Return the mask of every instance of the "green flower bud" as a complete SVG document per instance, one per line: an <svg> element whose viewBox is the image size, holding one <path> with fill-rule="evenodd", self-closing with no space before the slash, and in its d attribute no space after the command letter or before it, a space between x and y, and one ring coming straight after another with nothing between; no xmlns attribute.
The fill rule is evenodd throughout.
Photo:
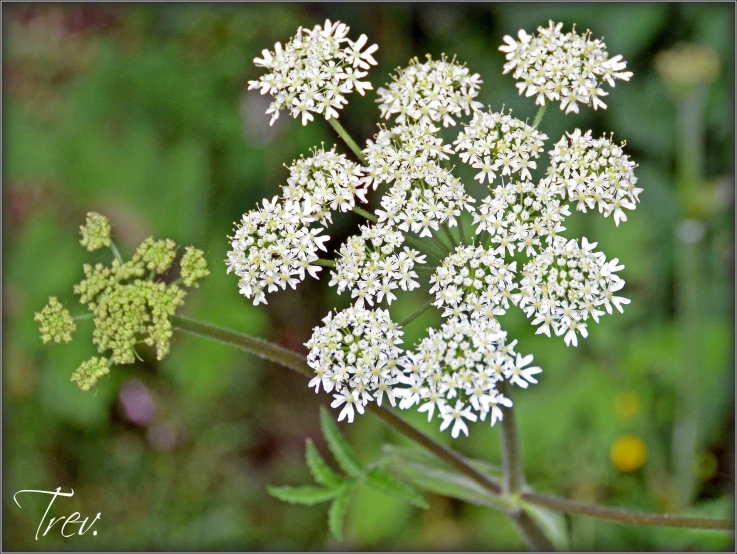
<svg viewBox="0 0 737 554"><path fill-rule="evenodd" d="M76 371L72 374L71 380L77 383L78 387L83 391L88 391L98 383L101 378L109 373L108 360L104 358L93 357L82 363Z"/></svg>
<svg viewBox="0 0 737 554"><path fill-rule="evenodd" d="M76 325L74 320L66 308L60 303L56 297L50 297L48 304L44 307L40 313L35 313L34 320L38 322L43 343L47 343L52 340L57 343L72 341L72 334L76 329Z"/></svg>
<svg viewBox="0 0 737 554"><path fill-rule="evenodd" d="M202 251L191 246L187 246L180 262L181 268L181 276L184 284L188 287L199 287L199 281L211 274L207 267L207 262Z"/></svg>
<svg viewBox="0 0 737 554"><path fill-rule="evenodd" d="M150 236L139 246L134 257L134 260L138 258L143 262L149 271L154 271L158 274L162 274L170 268L176 255L176 243L170 239L159 240L155 240Z"/></svg>
<svg viewBox="0 0 737 554"><path fill-rule="evenodd" d="M103 247L110 247L112 243L110 237L111 226L107 218L96 212L89 212L87 215L86 224L80 227L82 237L80 244L91 252L99 249Z"/></svg>

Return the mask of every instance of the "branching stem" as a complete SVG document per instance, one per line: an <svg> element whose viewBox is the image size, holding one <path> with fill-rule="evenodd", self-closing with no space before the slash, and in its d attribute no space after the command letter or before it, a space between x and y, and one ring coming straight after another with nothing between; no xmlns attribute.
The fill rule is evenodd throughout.
<svg viewBox="0 0 737 554"><path fill-rule="evenodd" d="M356 156L360 160L362 164L366 165L366 160L364 154L356 143L336 118L329 118L327 121Z"/></svg>
<svg viewBox="0 0 737 554"><path fill-rule="evenodd" d="M561 512L591 517L631 525L674 527L696 529L734 531L734 521L726 519L674 516L666 514L646 514L571 501L566 499L530 491L522 491L519 497L523 502L548 508ZM229 345L293 370L305 376L312 377L313 373L307 364L304 356L275 344L214 325L179 316L172 316L172 324L175 329ZM489 475L478 469L461 455L436 441L398 416L388 408L370 404L366 408L401 434L422 446L472 480L493 495L501 495L503 491L502 485Z"/></svg>

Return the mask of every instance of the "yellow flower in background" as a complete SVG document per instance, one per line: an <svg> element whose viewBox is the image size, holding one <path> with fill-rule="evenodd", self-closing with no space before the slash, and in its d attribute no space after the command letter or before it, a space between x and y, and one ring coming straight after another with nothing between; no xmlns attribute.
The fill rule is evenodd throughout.
<svg viewBox="0 0 737 554"><path fill-rule="evenodd" d="M640 413L641 407L641 401L639 395L633 391L625 391L627 392L622 392L617 395L614 402L615 411L618 416L623 419L631 419Z"/></svg>
<svg viewBox="0 0 737 554"><path fill-rule="evenodd" d="M645 464L647 457L647 448L643 440L635 435L630 434L622 436L615 441L610 450L610 458L615 468L620 471L625 472L631 472L641 468Z"/></svg>

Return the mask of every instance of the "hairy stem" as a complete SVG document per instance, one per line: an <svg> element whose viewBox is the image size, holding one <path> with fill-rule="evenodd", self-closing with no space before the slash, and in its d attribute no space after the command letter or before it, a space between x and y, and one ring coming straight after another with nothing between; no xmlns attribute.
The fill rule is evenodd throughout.
<svg viewBox="0 0 737 554"><path fill-rule="evenodd" d="M124 263L121 255L114 242L111 241L110 248L115 257L120 264Z"/></svg>
<svg viewBox="0 0 737 554"><path fill-rule="evenodd" d="M403 319L397 324L400 326L404 326L412 321L418 317L428 309L432 306L434 300L430 299L422 306L413 312Z"/></svg>
<svg viewBox="0 0 737 554"><path fill-rule="evenodd" d="M335 267L337 263L333 260L322 259L318 259L311 262L313 264L328 267Z"/></svg>
<svg viewBox="0 0 737 554"><path fill-rule="evenodd" d="M504 479L503 483L504 491L507 495L515 496L519 494L524 484L524 477L519 438L516 420L516 409L506 409L501 424L502 446L503 457ZM502 380L499 384L499 390L502 395L512 400L511 386L508 381Z"/></svg>
<svg viewBox="0 0 737 554"><path fill-rule="evenodd" d="M551 542L540 528L538 524L527 512L521 510L518 512L514 513L509 516L518 532L532 551L545 552L553 552L557 550L553 543Z"/></svg>
<svg viewBox="0 0 737 554"><path fill-rule="evenodd" d="M357 144L338 121L337 118L329 118L327 121L351 150L364 165L366 164L365 156Z"/></svg>
<svg viewBox="0 0 737 554"><path fill-rule="evenodd" d="M630 525L657 526L729 531L734 529L734 521L727 519L703 518L680 516L673 516L666 514L646 514L571 501L563 498L527 491L520 494L521 500L530 504L547 507L560 512L586 516ZM175 329L229 345L280 365L309 377L314 376L304 356L264 340L246 335L214 325L175 315L172 319L172 324ZM401 434L425 448L494 495L502 494L502 485L490 476L475 467L461 455L434 440L386 408L370 404L366 408Z"/></svg>

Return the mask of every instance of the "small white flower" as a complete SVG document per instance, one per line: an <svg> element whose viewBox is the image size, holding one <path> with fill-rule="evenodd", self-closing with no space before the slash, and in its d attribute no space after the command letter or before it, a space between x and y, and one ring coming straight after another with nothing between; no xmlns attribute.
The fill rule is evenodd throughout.
<svg viewBox="0 0 737 554"><path fill-rule="evenodd" d="M579 113L578 104L590 105L595 109L607 107L599 98L608 94L600 88L601 81L605 81L614 88L616 79L628 81L633 74L627 71L621 54L609 59L604 42L598 39L592 41L590 30L580 36L575 29L568 33L561 33L562 24L550 21L547 28L539 26L537 36L531 36L521 29L518 42L508 35L504 37L505 44L498 49L505 53L507 62L504 66L504 74L512 72L520 95L536 96L536 105L543 105L549 101L559 101L561 111Z"/></svg>
<svg viewBox="0 0 737 554"><path fill-rule="evenodd" d="M367 81L359 81L368 74L360 71L378 63L371 55L378 49L378 45L372 45L362 51L367 41L366 35L361 35L356 42L346 37L350 28L341 23L326 20L324 26L316 25L312 30L299 28L296 36L283 46L277 41L274 51L263 50L262 57L254 59L254 64L271 71L255 80L249 81L249 89L260 89L261 94L270 94L275 98L266 113L272 115L270 125L278 118L281 110L289 110L294 118L301 117L303 126L314 119L313 113L324 115L326 119L338 116L338 110L347 103L345 95L356 89L361 95L373 86Z"/></svg>
<svg viewBox="0 0 737 554"><path fill-rule="evenodd" d="M379 97L381 116L387 119L397 114L397 123L404 123L407 119L424 123L435 122L442 123L444 127L455 125L455 119L464 113L467 115L481 108L482 104L476 100L481 82L479 74L471 74L467 67L443 57L439 60L433 60L429 54L426 62L422 63L416 58L412 59L408 67L400 69L387 88L380 87L377 91Z"/></svg>
<svg viewBox="0 0 737 554"><path fill-rule="evenodd" d="M583 134L579 128L562 138L550 153L551 161L549 172L549 178L552 185L560 188L571 202L576 202L577 210L584 212L595 207L606 217L613 213L615 225L627 220L624 210L632 210L636 208L642 188L636 188L637 179L634 174L635 164L625 155L621 146L615 144L607 138L592 139L590 130Z"/></svg>
<svg viewBox="0 0 737 554"><path fill-rule="evenodd" d="M397 361L403 353L400 347L402 331L391 319L388 312L380 309L371 311L354 306L340 312L328 314L323 320L324 326L315 328L312 337L306 344L309 349L307 363L317 374L309 383L318 391L320 383L328 393L334 390L332 407L344 406L339 416L339 421L345 418L352 422L356 411L362 414L367 403L375 399L379 405L385 392L393 406L395 401L393 388L398 374Z"/></svg>

